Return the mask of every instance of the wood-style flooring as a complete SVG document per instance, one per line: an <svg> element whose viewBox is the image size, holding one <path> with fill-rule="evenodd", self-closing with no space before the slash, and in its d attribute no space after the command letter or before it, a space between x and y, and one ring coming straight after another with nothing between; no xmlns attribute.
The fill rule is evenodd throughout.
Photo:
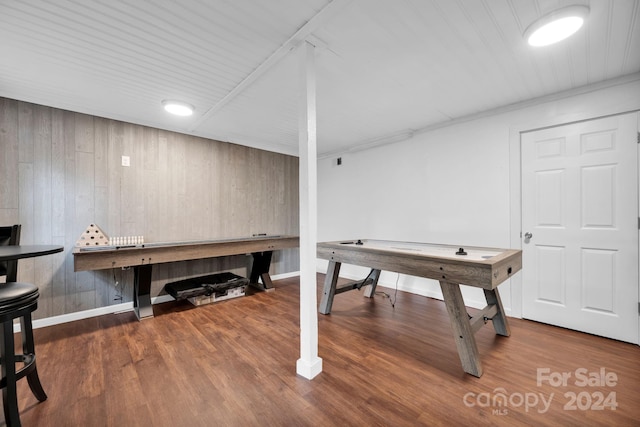
<svg viewBox="0 0 640 427"><path fill-rule="evenodd" d="M511 338L496 336L490 322L476 334L485 374L479 379L462 372L443 302L398 291L395 309L383 294L367 300L358 290L336 296L331 316L319 315L319 355L323 360L323 372L311 381L296 375L296 361L299 357L299 278L275 281L276 289L196 308L184 301L154 305L155 317L138 323L133 313L113 314L35 330L39 374L49 399L39 404L23 379L19 384L19 403L23 426L475 426L494 425L517 426L640 426L640 347L538 323L510 318ZM317 276L320 289L323 275Z"/></svg>

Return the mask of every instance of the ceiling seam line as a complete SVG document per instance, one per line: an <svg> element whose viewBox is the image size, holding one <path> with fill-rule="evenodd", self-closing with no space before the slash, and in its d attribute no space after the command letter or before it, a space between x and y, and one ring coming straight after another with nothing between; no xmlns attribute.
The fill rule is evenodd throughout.
<svg viewBox="0 0 640 427"><path fill-rule="evenodd" d="M267 71L284 57L301 42L305 40L314 31L330 19L347 4L352 0L334 0L329 3L308 21L272 54L219 101L209 109L189 127L190 132L196 131L200 126L214 115L218 111L234 99Z"/></svg>

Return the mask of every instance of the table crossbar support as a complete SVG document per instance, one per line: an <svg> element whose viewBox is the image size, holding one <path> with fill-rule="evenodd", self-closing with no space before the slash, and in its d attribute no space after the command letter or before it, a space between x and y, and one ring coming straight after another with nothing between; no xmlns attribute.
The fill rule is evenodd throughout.
<svg viewBox="0 0 640 427"><path fill-rule="evenodd" d="M364 292L364 296L368 298L373 297L381 271L377 269L372 269L364 280L350 282L339 287L337 285L341 263L330 260L324 284L323 294L319 308L320 314L330 314L335 295L345 292L357 289L365 288Z"/></svg>
<svg viewBox="0 0 640 427"><path fill-rule="evenodd" d="M368 275L365 279L357 281L350 282L339 287L336 287L335 294L338 294L352 290L358 289L359 290L364 287L365 289L365 297L369 298L373 296L376 287L380 272L380 270L373 269Z"/></svg>
<svg viewBox="0 0 640 427"><path fill-rule="evenodd" d="M474 334L483 326L487 323L488 320L492 320L497 313L497 307L494 305L487 305L481 312L474 316L469 320Z"/></svg>

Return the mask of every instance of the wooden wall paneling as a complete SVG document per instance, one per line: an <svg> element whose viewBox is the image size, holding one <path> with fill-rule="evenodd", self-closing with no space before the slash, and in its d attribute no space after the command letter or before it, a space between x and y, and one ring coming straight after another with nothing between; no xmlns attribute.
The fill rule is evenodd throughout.
<svg viewBox="0 0 640 427"><path fill-rule="evenodd" d="M145 151L145 127L141 126L133 125L133 131L131 143L133 160L135 158L135 163L130 168L135 175L135 186L133 193L135 201L132 206L132 221L129 228L123 233L128 236L132 236L141 234L146 220L146 211L143 196L146 190L145 179L144 159L146 154Z"/></svg>
<svg viewBox="0 0 640 427"><path fill-rule="evenodd" d="M154 157L147 160L148 169L147 176L153 189L153 195L148 195L145 201L147 219L142 231L145 240L150 241L159 241L159 237L162 232L161 228L162 218L167 216L170 207L174 199L174 195L170 193L167 183L167 177L171 161L169 157L167 131L158 131L155 144L156 148Z"/></svg>
<svg viewBox="0 0 640 427"><path fill-rule="evenodd" d="M33 117L33 104L23 103L19 103L18 114L18 132L19 154L19 163L31 163L33 159L34 146L33 145L33 132L34 128Z"/></svg>
<svg viewBox="0 0 640 427"><path fill-rule="evenodd" d="M172 133L168 135L168 149L169 169L163 180L164 188L168 189L166 195L170 197L170 201L168 214L159 225L161 233L159 237L159 241L184 240L188 237L185 234L185 221L173 220L169 221L170 218L178 219L184 217L186 205L186 175L188 172L186 162L186 149L183 138L176 134Z"/></svg>
<svg viewBox="0 0 640 427"><path fill-rule="evenodd" d="M278 210L277 214L280 214L280 221L285 221L286 225L286 218L282 218L283 214L288 216L285 207L285 189L287 188L285 184L285 178L289 170L287 166L289 159L287 158L283 159L284 161L277 162L277 158L272 157L271 161L275 176L274 182L271 185L271 189L273 197L273 204Z"/></svg>
<svg viewBox="0 0 640 427"><path fill-rule="evenodd" d="M62 110L52 109L51 112L51 236L57 238L63 238L65 235L65 143L64 128L64 114ZM69 248L65 246L65 254ZM60 244L65 245L64 239Z"/></svg>
<svg viewBox="0 0 640 427"><path fill-rule="evenodd" d="M147 241L157 241L152 237L158 234L157 230L162 222L166 221L167 211L167 202L168 196L166 188L163 188L165 178L162 171L151 169L144 169L145 190L141 202L144 203L146 216L144 221L139 228L139 235L143 235Z"/></svg>
<svg viewBox="0 0 640 427"><path fill-rule="evenodd" d="M86 290L79 291L75 296L75 302L76 306L74 311L79 311L88 310L96 308L96 292L95 287L94 289Z"/></svg>
<svg viewBox="0 0 640 427"><path fill-rule="evenodd" d="M288 233L297 235L299 230L299 213L297 207L299 206L299 159L296 157L289 157L287 167L288 165L288 173L285 182L286 205L290 207L285 212L289 226ZM291 208L292 206L296 208Z"/></svg>
<svg viewBox="0 0 640 427"><path fill-rule="evenodd" d="M34 313L34 318L42 318L59 315L66 313L66 277L65 272L67 256L71 257L71 251L65 240L66 225L65 218L65 145L64 122L64 111L57 109L51 109L51 243L65 246L65 251L52 257L54 271L51 286L51 299L48 313L38 310Z"/></svg>
<svg viewBox="0 0 640 427"><path fill-rule="evenodd" d="M96 297L95 306L100 307L112 304L115 297L115 291L112 279L112 273L105 271L100 271L94 273L94 288L96 292L95 297ZM97 224L101 227L108 223L108 196L109 192L108 187L100 186L94 186L94 214L91 223ZM105 229L103 231L109 235ZM97 168L97 159L95 162ZM99 179L96 176L96 181Z"/></svg>
<svg viewBox="0 0 640 427"><path fill-rule="evenodd" d="M94 141L93 155L94 163L94 214L91 222L105 228L109 220L109 175L108 168L109 164L108 159L109 133L108 120L95 117L93 121ZM110 280L111 275L103 271L94 273L95 305L97 307L113 304L114 290ZM108 236L109 232L103 229Z"/></svg>
<svg viewBox="0 0 640 427"><path fill-rule="evenodd" d="M95 211L92 223L97 224L109 236L113 235L109 229L110 219L110 201L112 176L110 172L114 163L111 158L112 152L111 148L112 126L113 121L106 119L94 117L93 125L94 133L94 150L95 182L94 207ZM116 296L116 291L113 280L113 274L111 270L95 272L94 276L95 302L96 307L100 307L114 304Z"/></svg>
<svg viewBox="0 0 640 427"><path fill-rule="evenodd" d="M114 285L113 278L111 270L97 271L95 277L95 288L96 292L95 296L96 302L95 300L96 307L102 307L111 305L115 303L116 295L116 289Z"/></svg>
<svg viewBox="0 0 640 427"><path fill-rule="evenodd" d="M265 197L264 190L264 182L269 179L269 175L267 171L258 169L261 162L261 158L256 150L248 150L248 167L246 167L247 177L247 186L253 190L250 195L246 200L245 210L252 212L247 217L247 226L249 235L256 233L265 233L264 229L265 206L263 203Z"/></svg>
<svg viewBox="0 0 640 427"><path fill-rule="evenodd" d="M19 208L19 221L22 225L21 232L21 244L28 244L33 243L34 233L33 234L34 214L34 184L33 163L19 163L18 170ZM18 278L23 281L30 282L39 285L34 280L34 258L21 260L18 263Z"/></svg>
<svg viewBox="0 0 640 427"><path fill-rule="evenodd" d="M274 219L271 214L274 207L270 201L273 191L275 191L273 171L269 167L265 153L257 150L250 150L249 154L248 181L248 186L253 189L251 196L247 201L248 202L246 208L249 212L248 219L249 234L260 233L272 234L276 226Z"/></svg>
<svg viewBox="0 0 640 427"><path fill-rule="evenodd" d="M18 110L18 138L19 150L17 183L18 193L19 221L22 225L21 234L21 243L26 244L33 243L34 231L33 233L34 215L34 175L33 170L34 144L33 140L34 134L33 105L20 103ZM33 282L34 276L34 259L27 259L18 262L18 277L23 281Z"/></svg>
<svg viewBox="0 0 640 427"><path fill-rule="evenodd" d="M51 255L51 258L53 266L53 274L51 286L51 301L49 305L50 313L41 313L39 309L35 312L34 318L44 318L50 316L54 316L61 315L66 313L66 296L65 273L65 259L72 256L68 247L65 247L65 251ZM50 244L65 245L65 236L54 236Z"/></svg>
<svg viewBox="0 0 640 427"><path fill-rule="evenodd" d="M131 167L121 166L120 197L121 201L120 220L121 235L127 235L132 227L131 224L135 222L135 210L138 203L138 198L136 193L138 176L137 172L140 159L135 157L134 148L135 128L134 124L124 123L124 134L122 150L122 155L129 156Z"/></svg>
<svg viewBox="0 0 640 427"><path fill-rule="evenodd" d="M75 113L75 132L74 136L75 142L75 150L78 152L94 153L94 142L95 138L94 123L94 117L84 114Z"/></svg>
<svg viewBox="0 0 640 427"><path fill-rule="evenodd" d="M124 123L116 121L110 120L108 126L108 180L109 184L108 189L108 223L105 225L99 224L103 227L106 227L105 232L111 236L118 236L122 235L120 230L121 192L121 175L122 171L121 158L123 150L124 130Z"/></svg>
<svg viewBox="0 0 640 427"><path fill-rule="evenodd" d="M268 167L272 175L271 182L267 183L269 192L268 206L270 207L269 223L278 224L278 229L283 231L274 230L270 231L271 235L277 232L283 233L287 226L285 209L283 201L284 201L284 175L286 170L282 161L278 162L278 160L274 153L265 152L265 155L268 161Z"/></svg>
<svg viewBox="0 0 640 427"><path fill-rule="evenodd" d="M121 302L118 299L119 291L113 278L115 272L111 270L105 270L97 272L96 277L96 306L101 307L110 305ZM117 282L121 285L121 281Z"/></svg>
<svg viewBox="0 0 640 427"><path fill-rule="evenodd" d="M242 206L239 210L241 220L236 224L242 227L238 235L251 235L253 231L251 227L255 219L260 217L261 213L260 211L264 209L263 205L259 211L257 208L257 199L261 199L261 186L252 179L255 174L254 169L260 164L256 160L255 149L247 147L243 154L240 155L244 164L241 176L241 186L242 190L237 194L238 198L242 202Z"/></svg>
<svg viewBox="0 0 640 427"><path fill-rule="evenodd" d="M202 239L211 237L211 209L212 205L209 187L211 168L211 149L204 139L191 137L187 137L186 144L187 173L185 176L185 184L186 186L185 197L186 204L184 208L185 212L175 219L182 220L188 218L186 222L186 236L190 239Z"/></svg>
<svg viewBox="0 0 640 427"><path fill-rule="evenodd" d="M226 160L226 167L230 169L227 174L224 174L221 178L221 196L226 202L221 213L223 217L222 228L228 235L238 234L240 229L241 213L245 208L244 204L249 196L246 193L242 176L246 169L246 165L241 162L245 159L235 159L241 156L239 147L231 146L226 151L224 157ZM239 197L239 193L244 193L244 197Z"/></svg>
<svg viewBox="0 0 640 427"><path fill-rule="evenodd" d="M4 209L0 208L0 224L6 225L10 225L18 223L19 213L18 209Z"/></svg>
<svg viewBox="0 0 640 427"><path fill-rule="evenodd" d="M141 202L144 207L144 217L138 227L136 235L141 235L149 237L149 229L154 229L156 224L166 215L163 205L163 199L165 199L165 192L161 186L164 170L160 167L161 150L166 157L166 137L161 139L157 130L150 128L144 128L142 168L144 188L143 196ZM162 162L165 167L167 162Z"/></svg>
<svg viewBox="0 0 640 427"><path fill-rule="evenodd" d="M252 226L250 233L260 233L273 234L276 228L280 228L281 224L277 223L274 213L276 207L273 202L273 194L276 190L275 185L275 176L273 168L269 161L269 153L256 150L252 150L256 163L249 168L252 174L250 181L250 185L258 191L252 198L252 205L249 207L252 213L249 218L251 222Z"/></svg>
<svg viewBox="0 0 640 427"><path fill-rule="evenodd" d="M95 172L94 141L95 135L93 117L83 114L74 113L75 117L74 147L75 151L75 167L74 180L75 184L74 221L76 239L88 225L95 222ZM70 295L74 311L88 310L96 307L96 274L76 274L76 291L75 295Z"/></svg>
<svg viewBox="0 0 640 427"><path fill-rule="evenodd" d="M65 204L64 208L65 230L65 241L64 245L67 251L74 246L75 242L82 231L76 224L75 219L75 189L76 167L75 135L76 129L75 120L76 114L64 110L63 117L64 159L64 173L65 177L64 192ZM65 260L65 312L70 313L76 311L75 296L77 292L76 280L81 278L85 275L76 275L73 266L73 259L70 254Z"/></svg>
<svg viewBox="0 0 640 427"><path fill-rule="evenodd" d="M39 289L40 296L38 302L38 308L35 317L38 318L52 317L53 313L54 278L56 269L54 262L56 258L49 256L34 258L34 270L36 283Z"/></svg>
<svg viewBox="0 0 640 427"><path fill-rule="evenodd" d="M93 125L94 133L94 158L95 170L94 172L95 186L102 188L108 188L109 182L109 130L109 120L95 117ZM106 227L106 222L101 223L97 221L100 227Z"/></svg>
<svg viewBox="0 0 640 427"><path fill-rule="evenodd" d="M95 222L95 204L96 194L93 174L95 169L94 156L93 152L86 152L76 151L76 170L75 179L76 183L75 204L76 229L75 233L78 237L86 227ZM75 304L76 310L84 310L95 308L95 299L91 300L95 295L96 284L95 281L96 275L90 272L86 274L76 273L76 296ZM76 133L76 141L78 136Z"/></svg>
<svg viewBox="0 0 640 427"><path fill-rule="evenodd" d="M227 182L227 176L223 176L222 187L224 200L229 200L226 209L226 214L224 228L230 236L240 236L249 234L247 223L248 221L248 204L255 194L249 192L248 179L248 160L249 148L236 145L229 145L229 151L227 168L231 169L229 175L230 181L228 185L223 184Z"/></svg>
<svg viewBox="0 0 640 427"><path fill-rule="evenodd" d="M94 186L94 192L93 190L94 200L94 205L92 218L85 228L90 224L96 224L104 230L108 237L110 234L103 228L108 222L108 194L109 192L108 187Z"/></svg>
<svg viewBox="0 0 640 427"><path fill-rule="evenodd" d="M143 149L142 166L145 170L158 170L160 159L160 150L159 131L160 130L148 127L143 127L143 138L142 145Z"/></svg>
<svg viewBox="0 0 640 427"><path fill-rule="evenodd" d="M212 210L210 223L212 228L212 238L220 238L224 237L224 213L228 201L224 201L224 193L222 189L223 181L223 177L226 172L224 152L225 144L214 140L211 146L211 150L212 162L209 186L211 194L212 206Z"/></svg>
<svg viewBox="0 0 640 427"><path fill-rule="evenodd" d="M2 211L0 218L4 224L12 224L16 222L18 216L13 216L18 208L18 184L17 180L18 176L19 151L18 136L18 104L16 101L0 98L0 152L3 154L0 157L0 208Z"/></svg>
<svg viewBox="0 0 640 427"><path fill-rule="evenodd" d="M115 282L110 285L114 287L114 298L118 295L122 297L121 301L114 301L115 303L122 302L130 302L134 299L132 298L133 292L133 269L127 269L125 270L121 269L109 270L110 278L113 282L114 275L118 283L118 287L115 287Z"/></svg>
<svg viewBox="0 0 640 427"><path fill-rule="evenodd" d="M33 143L34 147L33 170L34 174L34 218L33 229L34 233L32 242L35 244L49 244L51 240L52 220L51 214L52 210L52 189L51 185L52 171L52 134L51 109L43 106L36 106L34 109L33 119L35 128Z"/></svg>
<svg viewBox="0 0 640 427"><path fill-rule="evenodd" d="M170 269L171 264L158 264L153 266L153 270L151 290L151 295L163 295L167 293L163 291L164 286L166 283L179 280L174 278L171 274Z"/></svg>
<svg viewBox="0 0 640 427"><path fill-rule="evenodd" d="M113 185L114 179L118 177L119 165L113 158L114 153L112 148L114 139L117 139L114 129L117 123L111 120L94 117L94 132L95 197L95 214L92 223L98 224L108 236L114 236L110 226L114 213L112 209L113 199L113 188L119 188L119 185ZM113 280L113 274L111 270L95 272L94 279L96 306L98 307L115 304L116 292ZM119 178L115 182L119 182Z"/></svg>
<svg viewBox="0 0 640 427"><path fill-rule="evenodd" d="M196 260L185 263L186 269L186 277L191 277L204 275L206 271L210 272L213 270L206 270L204 266L207 262L206 260ZM213 271L215 271L215 267L214 269Z"/></svg>
<svg viewBox="0 0 640 427"><path fill-rule="evenodd" d="M20 262L20 279L33 281L41 287L41 302L36 319L122 302L115 299L121 293L124 302L131 301L133 276L132 269L74 273L71 251L78 237L89 223L98 223L110 236L143 234L148 242L247 236L253 233L294 234L298 233L297 190L297 158L226 143L0 98L0 146L1 152L0 222L23 224L23 242L63 244L66 250L61 254ZM152 289L154 295L159 294L166 283L195 275L224 271L246 275L251 256L242 256L160 265L155 268ZM297 250L274 253L273 274L298 270ZM131 167L121 167L121 155L130 155ZM119 290L114 286L114 276L121 286Z"/></svg>
<svg viewBox="0 0 640 427"><path fill-rule="evenodd" d="M286 172L284 179L284 188L285 202L284 206L289 208L283 208L283 216L287 224L285 231L286 234L293 234L297 235L299 232L299 214L298 210L299 202L299 158L290 156L285 159L284 165ZM278 260L278 268L277 272L290 272L299 270L299 249L295 248L284 251L280 254L281 259Z"/></svg>
<svg viewBox="0 0 640 427"><path fill-rule="evenodd" d="M50 244L51 240L52 220L51 214L52 210L52 134L51 109L43 106L34 106L32 111L33 129L33 207L32 238L31 243L38 244ZM53 267L53 261L51 257L33 258L33 265L34 283L38 286L41 297L38 309L38 316L47 317L51 312Z"/></svg>
<svg viewBox="0 0 640 427"><path fill-rule="evenodd" d="M154 241L186 240L184 215L186 199L186 148L182 137L172 132L163 132L162 141L166 148L166 157L163 162L165 168L158 182L158 191L163 200L163 210L151 218L157 218L151 225L155 231L150 238ZM152 277L152 294L160 293L166 282L178 280L187 276L187 263L173 263L168 265L163 265L158 274Z"/></svg>
<svg viewBox="0 0 640 427"><path fill-rule="evenodd" d="M224 217L228 204L228 200L224 200L224 193L222 187L223 178L226 173L225 167L226 157L225 144L215 140L211 147L211 172L209 175L209 187L211 194L211 207L210 232L212 237L222 237L225 235L224 226Z"/></svg>
<svg viewBox="0 0 640 427"><path fill-rule="evenodd" d="M84 231L86 227L95 222L96 191L94 176L95 165L93 153L83 152L76 152L75 171L75 209L74 213L75 221L74 231L76 235L76 239Z"/></svg>
<svg viewBox="0 0 640 427"><path fill-rule="evenodd" d="M212 144L207 139L201 138L197 138L200 144L204 146L206 150L205 152L207 160L205 164L205 173L201 180L200 178L199 184L202 190L206 195L206 212L204 213L206 221L206 230L203 235L210 239L215 237L219 232L214 225L214 216L216 215L214 198L216 195L212 187L212 183L214 174L214 165L215 146L217 144Z"/></svg>
<svg viewBox="0 0 640 427"><path fill-rule="evenodd" d="M256 207L256 199L260 198L261 186L252 180L252 173L254 168L258 166L254 159L253 161L255 150L254 148L243 147L243 154L238 154L240 162L243 164L242 169L242 174L240 174L240 189L237 194L239 221L232 221L233 224L239 227L237 235L251 235L252 231L251 226L252 220L260 215L260 211Z"/></svg>

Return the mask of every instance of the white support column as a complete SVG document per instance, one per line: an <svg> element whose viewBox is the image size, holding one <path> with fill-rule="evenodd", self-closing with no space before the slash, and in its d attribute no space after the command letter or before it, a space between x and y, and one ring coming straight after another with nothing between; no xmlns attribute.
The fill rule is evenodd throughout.
<svg viewBox="0 0 640 427"><path fill-rule="evenodd" d="M297 363L297 374L308 379L312 379L322 371L322 359L318 357L318 324L316 284L317 209L317 159L316 136L316 84L314 46L306 41L299 46L300 64L299 130L299 176L300 238L300 334L301 356Z"/></svg>

